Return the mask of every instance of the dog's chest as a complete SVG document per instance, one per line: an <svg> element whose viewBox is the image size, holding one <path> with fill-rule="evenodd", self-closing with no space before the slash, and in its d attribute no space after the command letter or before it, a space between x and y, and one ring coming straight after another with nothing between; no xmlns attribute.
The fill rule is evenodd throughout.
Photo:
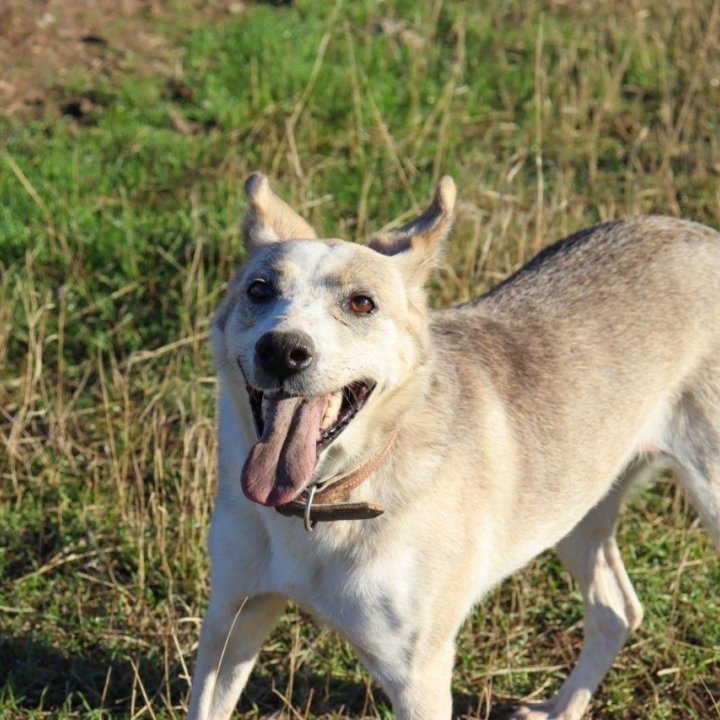
<svg viewBox="0 0 720 720"><path fill-rule="evenodd" d="M400 548L377 556L370 552L364 553L335 546L314 535L304 535L292 542L289 538L275 538L271 545L271 556L267 568L266 584L269 591L276 592L292 599L323 622L343 632L352 640L356 638L382 638L395 637L398 642L412 633L412 629L404 626L417 608L423 585L419 559L414 551Z"/></svg>

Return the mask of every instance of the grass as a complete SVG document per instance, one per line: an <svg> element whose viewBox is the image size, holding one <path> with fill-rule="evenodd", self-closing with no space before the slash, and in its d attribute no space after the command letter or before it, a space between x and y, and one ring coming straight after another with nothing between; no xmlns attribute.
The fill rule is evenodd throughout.
<svg viewBox="0 0 720 720"><path fill-rule="evenodd" d="M191 27L180 12L157 25L181 60L163 74L142 73L128 60L121 72L62 82L62 97L93 100L80 117L58 116L50 102L32 119L0 118L0 640L0 715L9 718L182 717L200 620L208 592L205 540L214 489L214 380L206 343L208 319L243 252L239 230L244 176L259 167L274 178L276 187L325 234L360 240L371 230L420 208L440 174L453 173L460 188L460 216L448 262L432 293L437 306L466 299L491 287L551 240L598 220L641 211L680 215L720 227L720 49L717 2L675 0L654 4L633 3L367 0L277 7L250 4L240 16ZM720 718L720 569L715 552L669 478L631 502L619 534L629 570L647 612L644 620L592 704L595 718ZM550 554L495 590L468 621L460 637L455 682L457 715L484 718L526 696L544 696L557 687L577 654L582 637L580 596ZM291 610L267 644L240 709L243 717L389 717L390 709L343 641Z"/></svg>

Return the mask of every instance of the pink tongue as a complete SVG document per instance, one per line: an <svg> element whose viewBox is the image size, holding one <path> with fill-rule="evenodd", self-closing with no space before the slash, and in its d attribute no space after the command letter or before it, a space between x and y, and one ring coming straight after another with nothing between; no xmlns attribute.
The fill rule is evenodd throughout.
<svg viewBox="0 0 720 720"><path fill-rule="evenodd" d="M242 470L241 481L243 491L250 500L268 506L283 504L296 498L309 483L316 465L316 446L320 432L319 428L327 402L325 396L314 398L285 398L273 401L268 408L263 435L252 448Z"/></svg>

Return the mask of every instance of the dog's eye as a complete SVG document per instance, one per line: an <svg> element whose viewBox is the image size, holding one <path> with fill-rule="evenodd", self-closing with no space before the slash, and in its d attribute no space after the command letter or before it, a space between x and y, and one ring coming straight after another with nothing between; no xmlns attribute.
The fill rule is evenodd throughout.
<svg viewBox="0 0 720 720"><path fill-rule="evenodd" d="M358 294L351 297L348 304L349 309L354 313L359 315L372 313L375 310L376 306L373 300L367 296Z"/></svg>
<svg viewBox="0 0 720 720"><path fill-rule="evenodd" d="M247 295L252 300L259 303L263 303L272 299L275 295L275 291L271 284L264 280L260 279L256 279L247 287Z"/></svg>

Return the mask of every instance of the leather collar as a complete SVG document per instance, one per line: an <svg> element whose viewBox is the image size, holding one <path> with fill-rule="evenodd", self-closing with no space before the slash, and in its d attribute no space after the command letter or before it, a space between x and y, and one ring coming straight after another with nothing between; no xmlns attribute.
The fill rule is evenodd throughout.
<svg viewBox="0 0 720 720"><path fill-rule="evenodd" d="M371 519L383 514L384 508L378 504L363 502L354 503L337 501L344 500L378 468L386 458L396 438L396 430L390 436L386 444L379 454L356 470L325 487L314 485L304 491L293 501L275 507L276 511L284 516L304 518L306 530L311 531L317 522L329 522L345 520Z"/></svg>

